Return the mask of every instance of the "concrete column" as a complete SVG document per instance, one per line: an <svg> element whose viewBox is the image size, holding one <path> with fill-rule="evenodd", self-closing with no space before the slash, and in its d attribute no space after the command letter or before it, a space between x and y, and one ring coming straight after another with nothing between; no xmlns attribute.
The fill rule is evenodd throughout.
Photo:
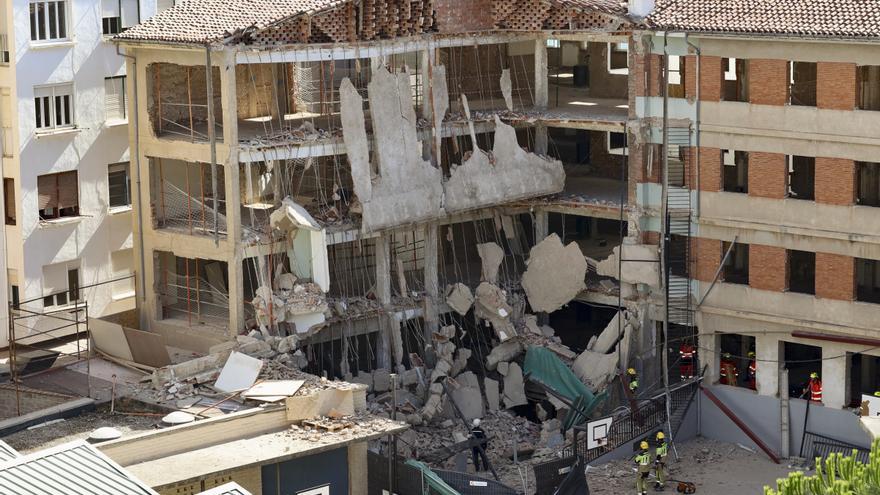
<svg viewBox="0 0 880 495"><path fill-rule="evenodd" d="M780 342L777 337L769 335L756 335L755 348L756 357L757 361L756 366L756 382L757 390L760 395L771 396L776 396L779 388L779 376L781 368L780 357Z"/></svg>
<svg viewBox="0 0 880 495"><path fill-rule="evenodd" d="M548 58L546 38L542 36L535 41L535 95L534 102L536 108L546 108L548 104Z"/></svg>
<svg viewBox="0 0 880 495"><path fill-rule="evenodd" d="M225 157L218 152L218 171L223 168L226 206L228 250L229 328L229 334L232 338L244 327L243 260L244 255L241 237L241 218L238 151L237 95L235 51L229 48L217 53L213 63L220 66L220 91L222 106L223 146L218 146L218 150L225 149L229 151Z"/></svg>
<svg viewBox="0 0 880 495"><path fill-rule="evenodd" d="M386 311L390 306L391 300L391 282L390 249L389 234L382 233L376 240L376 297ZM377 367L391 370L392 358L391 349L392 345L391 334L392 318L383 312L379 318L379 330L377 356Z"/></svg>
<svg viewBox="0 0 880 495"><path fill-rule="evenodd" d="M535 144L534 153L541 155L547 155L549 146L548 129L546 125L542 124L537 124L535 128Z"/></svg>
<svg viewBox="0 0 880 495"><path fill-rule="evenodd" d="M134 184L132 188L132 218L134 266L136 273L136 298L139 311L140 329L149 330L152 322L158 319L157 296L155 289L155 273L152 249L145 236L151 221L149 196L150 172L149 161L142 147L136 152L140 154L135 158L135 149L131 149L131 173ZM148 112L139 110L148 108L146 66L142 63L134 64L130 59L126 59L126 74L130 75L138 81L136 95L134 84L128 84L127 89L130 102L137 101L138 113L130 116L131 123L137 118L139 131L145 135L144 129L150 129L150 122ZM139 138L135 133L135 125L128 125L130 143Z"/></svg>
<svg viewBox="0 0 880 495"><path fill-rule="evenodd" d="M440 299L439 276L439 247L438 234L439 228L436 223L430 223L425 228L425 241L424 276L426 292L425 317L425 341L430 343L431 333L438 331L439 323L438 306L441 302Z"/></svg>
<svg viewBox="0 0 880 495"><path fill-rule="evenodd" d="M349 488L348 495L367 495L368 477L367 442L351 443L348 448L348 458Z"/></svg>
<svg viewBox="0 0 880 495"><path fill-rule="evenodd" d="M699 328L701 333L699 337L698 363L701 368L706 367L704 383L712 384L718 381L719 377L719 358L720 336L711 334L714 330L701 325Z"/></svg>
<svg viewBox="0 0 880 495"><path fill-rule="evenodd" d="M846 405L846 398L848 387L848 364L846 356L846 351L840 346L826 346L822 345L822 363L821 374L823 398L823 402L826 407L841 409Z"/></svg>
<svg viewBox="0 0 880 495"><path fill-rule="evenodd" d="M535 244L538 243L549 235L549 213L545 210L539 210L534 211L534 222Z"/></svg>

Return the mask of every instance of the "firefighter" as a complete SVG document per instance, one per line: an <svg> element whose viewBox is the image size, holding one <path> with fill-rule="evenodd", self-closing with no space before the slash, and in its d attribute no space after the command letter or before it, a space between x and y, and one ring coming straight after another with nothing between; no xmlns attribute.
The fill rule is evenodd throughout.
<svg viewBox="0 0 880 495"><path fill-rule="evenodd" d="M686 379L693 378L694 374L695 348L693 344L685 340L680 346L679 352L680 356L680 362L679 366L680 370L680 377L682 380Z"/></svg>
<svg viewBox="0 0 880 495"><path fill-rule="evenodd" d="M629 378L629 382L628 386L631 393L634 397L636 395L639 386L638 381L638 377L635 368L630 368L626 371Z"/></svg>
<svg viewBox="0 0 880 495"><path fill-rule="evenodd" d="M654 466L656 479L655 486L655 491L663 491L665 487L666 475L666 466L668 451L668 445L665 441L665 435L662 431L658 431L656 437L657 446L655 450L655 455Z"/></svg>
<svg viewBox="0 0 880 495"><path fill-rule="evenodd" d="M810 375L810 379L801 397L808 398L811 402L822 403L822 383L817 372L812 372Z"/></svg>
<svg viewBox="0 0 880 495"><path fill-rule="evenodd" d="M649 451L649 445L647 441L642 441L640 444L640 453L635 458L635 462L638 469L636 483L637 495L647 495L647 479L650 473L651 467L651 457Z"/></svg>
<svg viewBox="0 0 880 495"><path fill-rule="evenodd" d="M738 382L738 372L736 364L729 353L724 353L720 365L720 383L723 384L736 386Z"/></svg>
<svg viewBox="0 0 880 495"><path fill-rule="evenodd" d="M750 360L748 368L748 374L749 386L752 390L756 390L756 356L755 352L749 352L748 356Z"/></svg>

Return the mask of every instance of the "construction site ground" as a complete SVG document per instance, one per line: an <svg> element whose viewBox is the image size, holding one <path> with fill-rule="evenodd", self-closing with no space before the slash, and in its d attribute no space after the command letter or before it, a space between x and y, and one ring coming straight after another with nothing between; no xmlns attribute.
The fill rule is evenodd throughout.
<svg viewBox="0 0 880 495"><path fill-rule="evenodd" d="M796 470L783 460L781 464L776 464L760 451L754 452L737 445L699 437L690 441L676 445L680 458L679 462L671 461L669 478L696 483L696 493L702 495L758 495L763 493L763 486L768 485L775 488L776 480L786 476L789 471ZM612 495L635 493L635 474L632 469L634 465L632 460L619 460L588 469L587 476L591 495ZM676 493L671 483L666 489L665 493Z"/></svg>

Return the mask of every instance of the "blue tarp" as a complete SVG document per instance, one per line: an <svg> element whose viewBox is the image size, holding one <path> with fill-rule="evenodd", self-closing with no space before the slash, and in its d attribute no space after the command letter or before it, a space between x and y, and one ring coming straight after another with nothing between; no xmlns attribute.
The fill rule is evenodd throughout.
<svg viewBox="0 0 880 495"><path fill-rule="evenodd" d="M592 392L571 370L556 354L546 348L531 346L527 351L523 369L524 373L529 375L530 379L538 382L578 405L581 410L588 414L607 396L605 391L597 395ZM573 423L580 424L587 420L583 417L577 417Z"/></svg>

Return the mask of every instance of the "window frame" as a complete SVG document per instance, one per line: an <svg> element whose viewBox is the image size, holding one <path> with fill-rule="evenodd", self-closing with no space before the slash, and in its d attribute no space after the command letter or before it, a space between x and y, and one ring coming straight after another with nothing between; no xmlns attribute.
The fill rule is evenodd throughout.
<svg viewBox="0 0 880 495"><path fill-rule="evenodd" d="M119 162L119 163L108 164L108 205L110 209L131 207L130 162ZM113 196L114 198L113 185L111 182L111 175L122 173L124 174L124 196L125 202L122 204L113 204Z"/></svg>
<svg viewBox="0 0 880 495"><path fill-rule="evenodd" d="M101 31L104 36L113 36L121 33L140 22L140 3L136 0L102 0L101 4L102 12ZM108 9L104 2L116 2L112 9ZM114 10L115 16L106 16L105 13L109 10ZM129 13L125 7L129 7L134 8L135 12ZM132 22L126 22L127 19Z"/></svg>
<svg viewBox="0 0 880 495"><path fill-rule="evenodd" d="M749 152L740 150L730 149L721 149L721 158L722 174L721 172L722 191L731 193L748 194L748 180ZM724 167L729 167L737 169L737 180L734 186L729 185L726 176L727 168ZM741 185L739 179L739 170L741 166L744 168L744 177ZM728 157L731 157L732 164L728 164Z"/></svg>
<svg viewBox="0 0 880 495"><path fill-rule="evenodd" d="M818 103L818 89L817 80L813 80L812 97L810 102L803 103L801 102L795 102L794 98L795 94L794 88L798 83L795 79L795 68L796 64L808 64L813 66L818 78L818 68L816 62L794 61L788 61L787 66L788 87L787 96L787 105L792 106L817 107Z"/></svg>
<svg viewBox="0 0 880 495"><path fill-rule="evenodd" d="M749 269L749 245L744 243L735 242L729 256L723 264L721 278L726 283L744 285L748 285L750 276ZM729 242L722 242L722 259L732 244ZM738 261L745 266L738 268L736 266ZM732 267L732 270L727 267Z"/></svg>
<svg viewBox="0 0 880 495"><path fill-rule="evenodd" d="M625 132L621 133L620 132L606 131L606 150L609 155L628 156L628 140ZM620 134L624 136L624 147L612 147L612 134Z"/></svg>
<svg viewBox="0 0 880 495"><path fill-rule="evenodd" d="M104 99L105 121L111 123L120 123L128 121L128 103L127 98L126 75L117 75L115 76L109 76L104 78ZM112 83L120 80L121 86L121 92L119 95L119 103L121 111L121 116L112 116L108 115L108 83Z"/></svg>
<svg viewBox="0 0 880 495"><path fill-rule="evenodd" d="M624 75L629 75L628 42L606 42L606 69L609 74ZM625 53L626 67L620 67L614 68L612 62L613 58L612 53ZM620 50L620 45L625 45L625 49Z"/></svg>
<svg viewBox="0 0 880 495"><path fill-rule="evenodd" d="M872 162L856 161L856 194L855 203L862 206L875 207L880 207L880 162ZM873 168L873 172L875 183L876 191L873 198L865 199L862 193L864 186L866 172L865 171L868 167Z"/></svg>
<svg viewBox="0 0 880 495"><path fill-rule="evenodd" d="M73 81L63 83L35 86L33 91L34 109L34 119L35 133L48 133L76 128L76 115L75 90ZM69 98L66 114L68 122L59 125L57 112L60 109L58 99L65 96ZM46 120L50 121L50 125L44 125ZM48 108L43 106L48 100ZM42 94L48 91L48 95Z"/></svg>
<svg viewBox="0 0 880 495"><path fill-rule="evenodd" d="M71 24L70 13L70 2L67 0L28 0L29 18L30 43L35 44L48 44L71 41L70 30ZM49 7L50 3L55 11L54 27L56 34L61 36L51 37L52 29L50 25L51 17ZM43 20L41 20L36 6L43 6ZM62 9L58 9L58 4L61 4ZM60 17L57 12L62 12Z"/></svg>
<svg viewBox="0 0 880 495"><path fill-rule="evenodd" d="M786 155L786 198L807 201L815 201L816 179L816 161L815 157L811 157L799 155ZM795 174L795 163L798 158L812 161L811 173L812 175L812 189L808 195L799 196L792 190L792 178Z"/></svg>
<svg viewBox="0 0 880 495"><path fill-rule="evenodd" d="M81 264L79 259L64 262L54 263L43 266L43 272L40 277L45 277L45 270L46 266L52 266L58 264L65 265L65 280L66 288L62 290L42 296L42 300L44 309L53 309L62 308L83 301L83 294L81 284ZM41 289L45 289L45 280L41 278ZM71 280L75 279L75 282L71 288Z"/></svg>
<svg viewBox="0 0 880 495"><path fill-rule="evenodd" d="M855 270L856 301L876 304L880 304L880 260L863 258L855 258L856 265ZM873 279L873 289L870 288L868 284L863 285L861 280L869 275L865 272L869 266L871 270L869 278ZM870 294L867 293L870 289Z"/></svg>
<svg viewBox="0 0 880 495"><path fill-rule="evenodd" d="M38 214L40 221L50 221L65 218L75 218L80 216L79 190L78 170L68 171L48 174L38 175L37 197L38 195ZM59 178L65 174L73 174L76 187L76 206L63 208L58 206L51 209L55 211L50 215L44 214L47 208L39 209L39 202L40 190L39 187L39 177L52 176L55 178L55 188L54 193L55 199L55 203L59 203L60 191ZM74 210L65 213L61 210Z"/></svg>
<svg viewBox="0 0 880 495"><path fill-rule="evenodd" d="M816 294L816 253L811 251L794 250L788 249L786 252L786 263L787 267L786 274L786 282L787 292L814 295ZM797 256L803 256L806 258L812 257L812 270L813 276L811 281L804 280L804 286L797 284L792 288L792 282L794 273L792 260Z"/></svg>

